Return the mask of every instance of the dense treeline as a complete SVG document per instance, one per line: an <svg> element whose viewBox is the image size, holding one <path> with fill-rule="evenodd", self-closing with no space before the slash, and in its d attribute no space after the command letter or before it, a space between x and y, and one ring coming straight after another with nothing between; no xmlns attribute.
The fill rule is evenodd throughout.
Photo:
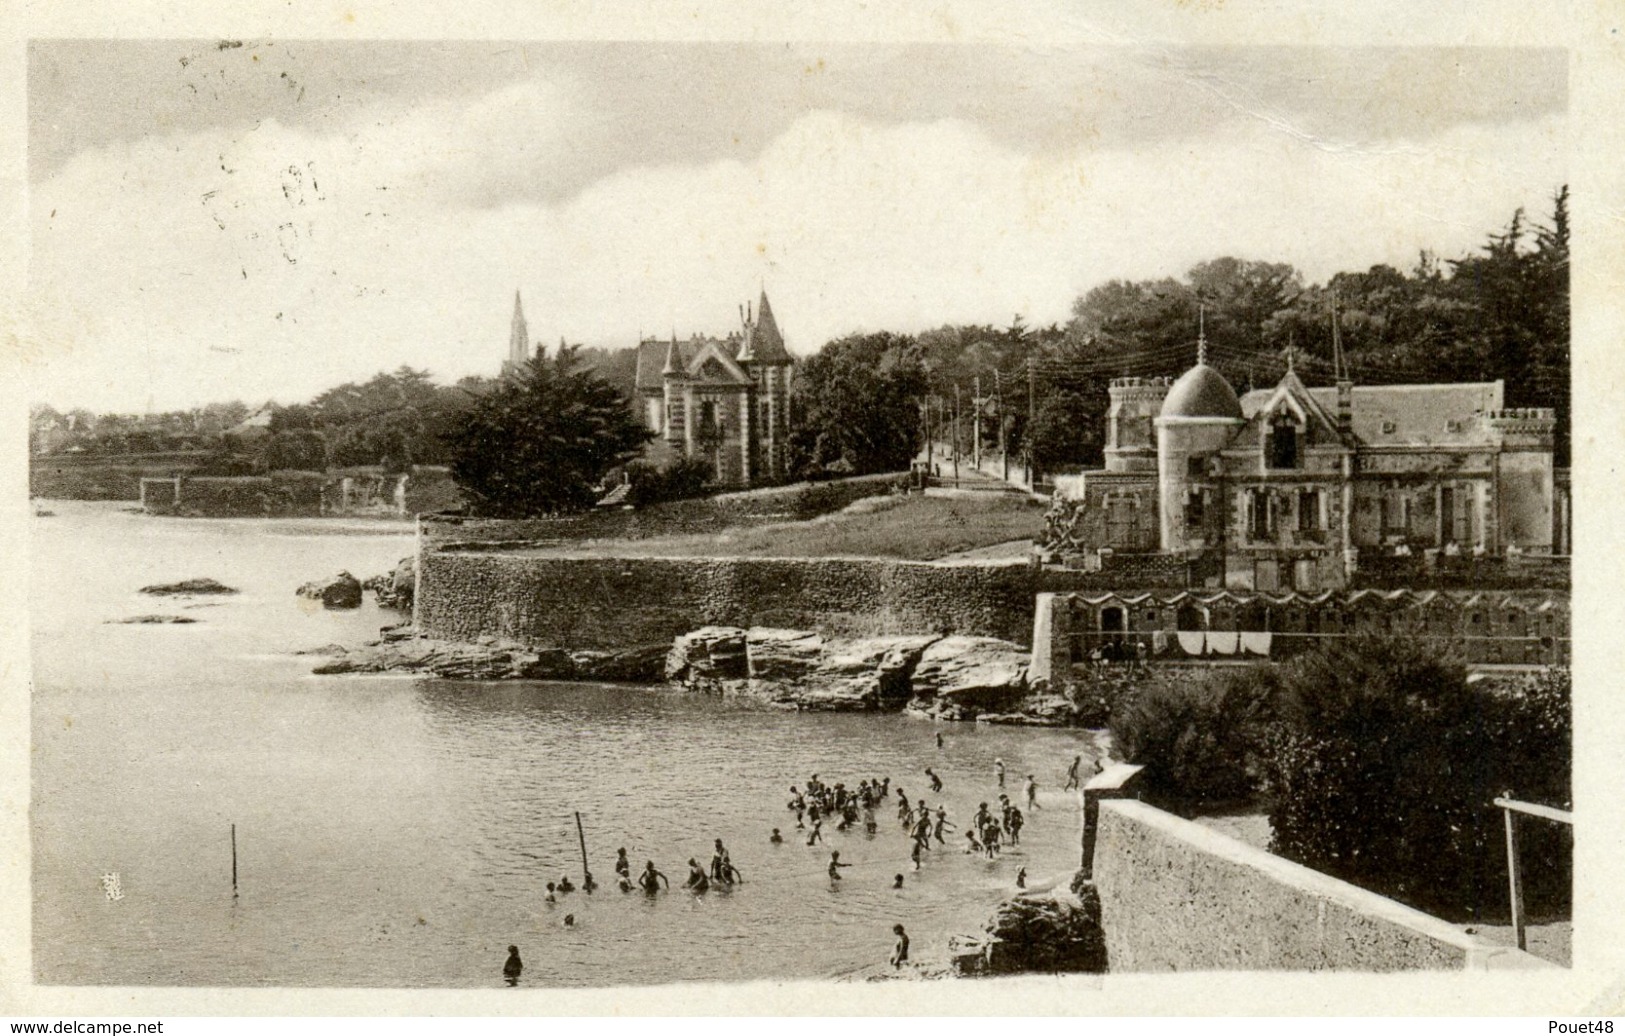
<svg viewBox="0 0 1625 1036"><path fill-rule="evenodd" d="M1193 363L1199 323L1206 330L1209 360L1240 390L1274 384L1286 368L1288 349L1301 376L1312 385L1333 382L1333 315L1336 311L1348 372L1360 384L1503 379L1507 406L1552 406L1559 416L1558 464L1568 463L1569 371L1569 191L1557 190L1546 223L1532 224L1521 209L1474 254L1447 261L1425 251L1408 271L1380 265L1309 285L1290 264L1226 257L1197 264L1182 278L1106 282L1076 299L1067 325L1031 329L1018 317L1007 327L947 326L916 335L866 334L832 342L835 353L894 373L879 376L833 375L817 369L798 384L799 441L823 445L801 452L808 463L828 463L832 450L851 470L877 470L896 460L895 437L906 427L950 441L957 407L961 445L967 444L979 408L985 445L998 440L1001 429L1012 451L1031 448L1040 466L1100 464L1109 379L1119 376L1177 376ZM855 436L845 422L859 414L870 432ZM923 381L924 390L898 391Z"/></svg>

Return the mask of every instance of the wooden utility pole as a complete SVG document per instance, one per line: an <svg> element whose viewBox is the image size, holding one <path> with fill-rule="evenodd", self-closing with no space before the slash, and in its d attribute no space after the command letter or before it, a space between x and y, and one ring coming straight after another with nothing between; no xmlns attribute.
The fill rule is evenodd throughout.
<svg viewBox="0 0 1625 1036"><path fill-rule="evenodd" d="M233 822L230 827L230 831L232 858L232 887L234 899L238 898L238 866L235 825Z"/></svg>
<svg viewBox="0 0 1625 1036"><path fill-rule="evenodd" d="M1028 470L1028 489L1036 489L1036 460L1033 449L1032 436L1035 425L1036 401L1036 369L1033 361L1030 357L1027 362L1028 406L1028 421L1024 439Z"/></svg>
<svg viewBox="0 0 1625 1036"><path fill-rule="evenodd" d="M1002 478L1008 482L1009 472L1005 414L1003 406L1002 385L1002 372L995 370L995 409L998 422L998 446L1001 458L1002 472Z"/></svg>
<svg viewBox="0 0 1625 1036"><path fill-rule="evenodd" d="M974 378L973 421L973 465L979 473L981 466L981 436L982 398L980 376L978 372Z"/></svg>
<svg viewBox="0 0 1625 1036"><path fill-rule="evenodd" d="M953 421L953 472L955 483L957 488L959 476L960 430L960 387L956 382Z"/></svg>

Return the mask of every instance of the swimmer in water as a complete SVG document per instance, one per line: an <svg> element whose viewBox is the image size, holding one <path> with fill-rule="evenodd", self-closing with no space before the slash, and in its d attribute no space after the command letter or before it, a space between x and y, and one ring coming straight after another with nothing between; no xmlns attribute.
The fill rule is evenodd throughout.
<svg viewBox="0 0 1625 1036"><path fill-rule="evenodd" d="M967 854L978 854L982 851L982 847L978 839L974 830L967 830L965 833L965 838L967 842L967 848L963 851Z"/></svg>
<svg viewBox="0 0 1625 1036"><path fill-rule="evenodd" d="M901 874L896 874L894 877L893 889L899 890L904 888L904 876Z"/></svg>
<svg viewBox="0 0 1625 1036"><path fill-rule="evenodd" d="M507 985L516 986L523 970L523 964L517 946L511 945L508 948L508 956L503 968L503 974Z"/></svg>
<svg viewBox="0 0 1625 1036"><path fill-rule="evenodd" d="M783 844L783 838L778 828L773 828L769 840L771 844Z"/></svg>
<svg viewBox="0 0 1625 1036"><path fill-rule="evenodd" d="M1005 779L1006 775L1005 768L1002 758L995 758L994 769L998 787L1003 788L1005 785Z"/></svg>
<svg viewBox="0 0 1625 1036"><path fill-rule="evenodd" d="M575 922L574 914L566 914L563 920L564 927L573 927Z"/></svg>
<svg viewBox="0 0 1625 1036"><path fill-rule="evenodd" d="M944 739L942 734L940 731L935 733L935 742L938 749L944 748Z"/></svg>
<svg viewBox="0 0 1625 1036"><path fill-rule="evenodd" d="M935 816L935 822L933 826L933 833L935 838L939 844L946 845L943 833L945 828L952 828L955 826L946 820L946 812L945 807L938 806Z"/></svg>
<svg viewBox="0 0 1625 1036"><path fill-rule="evenodd" d="M929 777L931 789L932 793L940 793L943 787L943 783L938 775L928 766L924 771L925 775Z"/></svg>
<svg viewBox="0 0 1625 1036"><path fill-rule="evenodd" d="M822 840L821 833L822 821L815 819L806 843L809 847Z"/></svg>
<svg viewBox="0 0 1625 1036"><path fill-rule="evenodd" d="M584 873L583 890L588 894L590 894L598 887L590 871Z"/></svg>
<svg viewBox="0 0 1625 1036"><path fill-rule="evenodd" d="M1027 774L1024 784L1024 797L1029 811L1040 808L1037 799L1037 784L1032 774Z"/></svg>
<svg viewBox="0 0 1625 1036"><path fill-rule="evenodd" d="M693 857L688 862L690 872L685 887L694 892L706 892L709 887L709 881L705 872Z"/></svg>
<svg viewBox="0 0 1625 1036"><path fill-rule="evenodd" d="M561 893L568 893L574 891L575 887L570 881L567 875L562 876L557 886L557 891Z"/></svg>
<svg viewBox="0 0 1625 1036"><path fill-rule="evenodd" d="M621 876L618 880L618 886L620 891L624 893L630 893L634 888L633 884L628 876Z"/></svg>
<svg viewBox="0 0 1625 1036"><path fill-rule="evenodd" d="M556 885L552 882L548 882L546 886L547 891L544 898L549 903L556 903Z"/></svg>
<svg viewBox="0 0 1625 1036"><path fill-rule="evenodd" d="M653 895L659 891L662 883L669 889L669 882L665 875L657 870L653 863L650 859L639 879L639 884L646 894Z"/></svg>
<svg viewBox="0 0 1625 1036"><path fill-rule="evenodd" d="M614 868L616 875L621 878L630 878L630 866L626 849L623 847L617 850L617 857Z"/></svg>
<svg viewBox="0 0 1625 1036"><path fill-rule="evenodd" d="M1016 887L1019 889L1026 889L1026 867L1021 867L1018 871L1015 880Z"/></svg>
<svg viewBox="0 0 1625 1036"><path fill-rule="evenodd" d="M890 961L891 965L895 970L908 961L909 945L909 939L902 924L895 924L892 930L897 939Z"/></svg>

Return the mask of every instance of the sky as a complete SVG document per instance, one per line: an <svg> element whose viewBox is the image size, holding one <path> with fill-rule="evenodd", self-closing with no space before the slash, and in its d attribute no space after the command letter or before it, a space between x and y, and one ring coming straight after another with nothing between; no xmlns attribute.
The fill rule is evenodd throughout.
<svg viewBox="0 0 1625 1036"><path fill-rule="evenodd" d="M841 334L873 330L916 331L949 323L1065 322L1073 299L1106 279L1174 276L1223 254L1294 263L1310 282L1384 262L1407 268L1423 248L1451 258L1475 249L1521 205L1540 218L1565 176L1567 54L1553 49L1021 47L938 44L898 45L34 40L28 50L29 312L35 401L135 413L226 400L300 402L334 385L409 363L446 380L498 371L517 289L534 339L629 347L643 334L727 333L741 305L765 287L790 350L805 356Z"/></svg>

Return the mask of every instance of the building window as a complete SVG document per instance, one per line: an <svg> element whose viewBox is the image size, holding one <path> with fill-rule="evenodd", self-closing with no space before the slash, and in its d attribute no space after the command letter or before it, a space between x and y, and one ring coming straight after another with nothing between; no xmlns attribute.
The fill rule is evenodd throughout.
<svg viewBox="0 0 1625 1036"><path fill-rule="evenodd" d="M1394 434L1397 430L1397 426L1394 421L1384 420L1380 425L1382 434Z"/></svg>
<svg viewBox="0 0 1625 1036"><path fill-rule="evenodd" d="M1410 500L1407 495L1400 493L1389 495L1385 494L1381 499L1381 527L1384 535L1403 535L1408 533L1410 521Z"/></svg>
<svg viewBox="0 0 1625 1036"><path fill-rule="evenodd" d="M1201 456L1193 456L1188 458L1187 463L1187 477L1192 478L1204 478L1206 475L1206 467L1205 458Z"/></svg>
<svg viewBox="0 0 1625 1036"><path fill-rule="evenodd" d="M1270 493L1260 490L1250 490L1248 494L1248 517L1250 538L1257 540L1266 540L1272 537L1273 519Z"/></svg>
<svg viewBox="0 0 1625 1036"><path fill-rule="evenodd" d="M1187 528L1195 529L1203 526L1205 522L1205 494L1200 490L1191 490L1187 492L1185 507L1185 523Z"/></svg>
<svg viewBox="0 0 1625 1036"><path fill-rule="evenodd" d="M1267 467L1274 469L1292 469L1299 467L1298 448L1298 427L1287 418L1283 416L1272 421L1265 443Z"/></svg>
<svg viewBox="0 0 1625 1036"><path fill-rule="evenodd" d="M1319 531L1322 527L1320 508L1321 493L1317 490L1300 490L1297 495L1297 508L1298 528L1299 532L1308 532Z"/></svg>
<svg viewBox="0 0 1625 1036"><path fill-rule="evenodd" d="M1114 547L1133 547L1137 545L1137 516L1133 501L1125 499L1108 499L1106 505L1107 543Z"/></svg>

